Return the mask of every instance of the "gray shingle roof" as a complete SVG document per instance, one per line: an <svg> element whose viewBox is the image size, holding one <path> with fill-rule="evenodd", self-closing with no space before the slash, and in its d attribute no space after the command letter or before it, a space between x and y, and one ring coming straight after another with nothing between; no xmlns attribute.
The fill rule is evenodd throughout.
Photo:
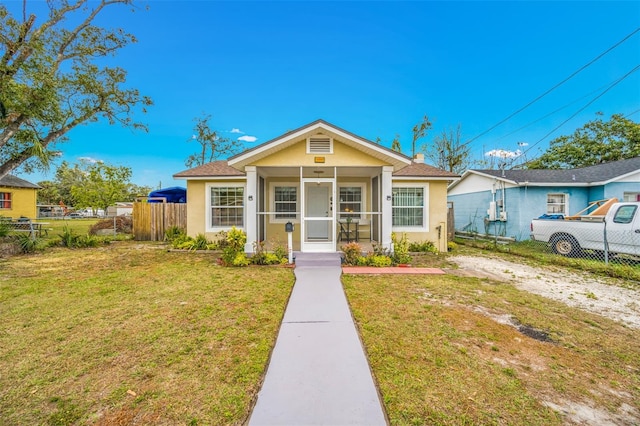
<svg viewBox="0 0 640 426"><path fill-rule="evenodd" d="M0 187L28 188L37 189L41 188L37 185L12 175L7 175L0 179Z"/></svg>
<svg viewBox="0 0 640 426"><path fill-rule="evenodd" d="M473 171L517 182L542 183L585 183L604 182L635 172L640 171L640 156L635 158L605 163L587 167L564 170L507 170L503 171L499 170L477 169L473 169Z"/></svg>
<svg viewBox="0 0 640 426"><path fill-rule="evenodd" d="M428 165L424 163L418 163L412 162L411 164L393 173L393 176L414 177L435 177L442 178L440 177L449 178L459 178L460 176L454 173Z"/></svg>

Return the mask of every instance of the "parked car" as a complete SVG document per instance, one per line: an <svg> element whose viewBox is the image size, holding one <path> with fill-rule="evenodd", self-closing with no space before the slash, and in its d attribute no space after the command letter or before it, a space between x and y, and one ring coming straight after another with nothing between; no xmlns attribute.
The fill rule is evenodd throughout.
<svg viewBox="0 0 640 426"><path fill-rule="evenodd" d="M572 219L564 218L541 218L532 220L530 227L532 240L547 242L555 253L567 256L578 256L585 249L601 252L607 251L612 254L627 254L640 256L640 202L624 202L612 204L604 216L586 216Z"/></svg>

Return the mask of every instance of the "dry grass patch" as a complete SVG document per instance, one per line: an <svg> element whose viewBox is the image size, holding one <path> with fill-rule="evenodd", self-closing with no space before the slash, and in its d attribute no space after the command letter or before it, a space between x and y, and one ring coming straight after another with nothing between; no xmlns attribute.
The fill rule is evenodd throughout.
<svg viewBox="0 0 640 426"><path fill-rule="evenodd" d="M0 411L6 424L236 424L242 422L257 391L294 281L292 271L282 268L221 268L208 255L170 253L153 245L126 242L99 249L83 250L55 249L40 255L14 257L1 263L0 290Z"/></svg>
<svg viewBox="0 0 640 426"><path fill-rule="evenodd" d="M358 324L392 424L482 424L545 425L572 422L583 424L632 424L640 422L640 333L611 321L517 289L510 285L481 279L441 276L343 276L349 301Z"/></svg>

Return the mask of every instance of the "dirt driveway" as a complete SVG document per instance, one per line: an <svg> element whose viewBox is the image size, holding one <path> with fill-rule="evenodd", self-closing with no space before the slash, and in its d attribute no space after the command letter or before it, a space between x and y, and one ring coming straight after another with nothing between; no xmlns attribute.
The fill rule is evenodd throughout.
<svg viewBox="0 0 640 426"><path fill-rule="evenodd" d="M448 259L457 264L461 270L453 270L448 272L462 275L484 277L512 283L520 289L563 302L570 306L575 307L613 319L633 328L640 329L640 291L628 289L620 286L620 280L595 277L591 274L571 271L558 267L530 266L523 263L518 263L497 258L473 256L453 256Z"/></svg>

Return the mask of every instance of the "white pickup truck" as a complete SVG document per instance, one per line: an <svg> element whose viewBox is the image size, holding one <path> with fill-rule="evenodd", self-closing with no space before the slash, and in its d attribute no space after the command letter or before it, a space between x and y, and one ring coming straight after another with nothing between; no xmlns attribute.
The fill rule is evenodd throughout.
<svg viewBox="0 0 640 426"><path fill-rule="evenodd" d="M612 204L604 217L585 217L580 220L572 219L534 219L531 223L531 240L547 242L554 253L569 256L579 256L583 250L593 250L600 253L605 251L605 240L610 254L627 254L640 256L640 202L621 202Z"/></svg>

